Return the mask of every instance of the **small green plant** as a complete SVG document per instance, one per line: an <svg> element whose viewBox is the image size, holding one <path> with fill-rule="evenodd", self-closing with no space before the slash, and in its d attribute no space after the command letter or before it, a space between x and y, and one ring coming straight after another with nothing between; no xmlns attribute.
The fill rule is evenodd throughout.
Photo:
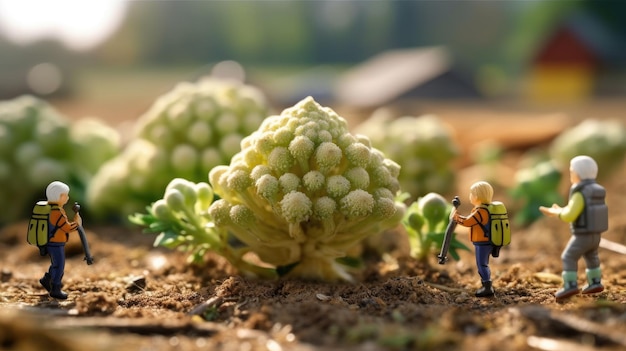
<svg viewBox="0 0 626 351"><path fill-rule="evenodd" d="M145 233L159 233L154 242L154 247L159 246L189 252L188 263L202 263L206 252L213 252L227 259L231 264L242 272L265 278L272 278L277 276L275 270L258 266L247 261L242 258L250 249L230 240L227 231L216 227L212 218L207 211L214 198L214 192L210 185L205 182L196 183L180 178L175 178L167 185L163 198L155 202L147 208L147 213L137 213L129 217L130 221L145 228Z"/></svg>
<svg viewBox="0 0 626 351"><path fill-rule="evenodd" d="M517 226L528 226L542 216L538 206L550 206L555 203L562 203L563 199L559 192L559 186L562 176L559 170L552 161L546 160L519 170L516 174L515 179L515 186L509 191L511 198L519 202L517 211L513 219Z"/></svg>
<svg viewBox="0 0 626 351"><path fill-rule="evenodd" d="M402 223L407 232L409 238L410 250L411 256L423 262L427 262L434 249L441 250L450 213L452 209L452 205L447 203L444 197L436 193L428 193L410 205L405 213ZM456 238L454 233L450 243L449 253L452 258L456 260L461 259L457 250L465 250L469 251L470 249Z"/></svg>

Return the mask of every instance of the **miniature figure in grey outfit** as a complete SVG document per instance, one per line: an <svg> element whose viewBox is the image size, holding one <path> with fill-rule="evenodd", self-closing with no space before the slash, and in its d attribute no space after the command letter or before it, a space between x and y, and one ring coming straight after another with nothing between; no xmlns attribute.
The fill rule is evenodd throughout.
<svg viewBox="0 0 626 351"><path fill-rule="evenodd" d="M563 264L563 271L562 275L564 283L563 288L556 292L555 296L558 301L580 293L577 282L577 265L580 258L584 256L588 285L582 289L583 294L597 293L604 290L601 280L601 274L600 261L598 255L598 249L601 238L601 233L608 229L608 209L605 202L606 190L595 181L598 171L598 167L594 159L588 156L575 156L570 163L570 180L572 184L569 195L569 201L567 207L561 207L555 204L550 208L541 206L540 210L544 214L551 217L558 216L562 221L569 222L572 236L561 256Z"/></svg>

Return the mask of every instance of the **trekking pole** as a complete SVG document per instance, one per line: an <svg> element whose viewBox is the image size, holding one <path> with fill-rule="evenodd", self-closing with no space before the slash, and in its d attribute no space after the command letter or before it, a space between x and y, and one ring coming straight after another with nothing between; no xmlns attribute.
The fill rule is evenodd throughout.
<svg viewBox="0 0 626 351"><path fill-rule="evenodd" d="M445 234L440 253L437 257L438 257L438 263L442 265L446 263L448 259L447 256L450 245L451 240L455 229L457 224L451 217L446 229ZM452 202L455 209L459 207L461 203L459 197L455 196Z"/></svg>
<svg viewBox="0 0 626 351"><path fill-rule="evenodd" d="M88 265L94 264L93 263L93 258L90 251L89 244L88 244L84 229L83 229L82 225L79 225L77 229L79 234L85 255L84 259ZM75 213L79 213L81 206L77 203L79 202L75 202L72 208Z"/></svg>

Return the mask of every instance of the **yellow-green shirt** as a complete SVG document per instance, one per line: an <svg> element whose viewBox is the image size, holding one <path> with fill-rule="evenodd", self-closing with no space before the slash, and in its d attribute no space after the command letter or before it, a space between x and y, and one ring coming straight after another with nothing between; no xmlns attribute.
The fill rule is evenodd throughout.
<svg viewBox="0 0 626 351"><path fill-rule="evenodd" d="M570 223L576 220L583 211L585 203L583 195L579 192L575 192L570 198L567 206L562 208L561 212L559 214L559 218L564 221Z"/></svg>

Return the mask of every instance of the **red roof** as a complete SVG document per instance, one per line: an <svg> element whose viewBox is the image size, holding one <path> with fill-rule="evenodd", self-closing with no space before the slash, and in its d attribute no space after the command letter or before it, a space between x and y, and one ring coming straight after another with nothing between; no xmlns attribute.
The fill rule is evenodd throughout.
<svg viewBox="0 0 626 351"><path fill-rule="evenodd" d="M538 53L535 59L535 63L541 64L545 63L554 64L552 63L565 64L583 64L591 66L595 66L598 62L598 58L591 48L573 31L567 27L563 27L557 30Z"/></svg>

